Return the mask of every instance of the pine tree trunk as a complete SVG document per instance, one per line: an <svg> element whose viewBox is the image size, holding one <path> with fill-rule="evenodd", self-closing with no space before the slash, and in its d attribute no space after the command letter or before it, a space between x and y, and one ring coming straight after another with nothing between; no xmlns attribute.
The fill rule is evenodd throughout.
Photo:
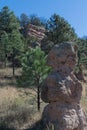
<svg viewBox="0 0 87 130"><path fill-rule="evenodd" d="M39 77L37 80L37 108L39 112L40 110L40 88L39 81Z"/></svg>
<svg viewBox="0 0 87 130"><path fill-rule="evenodd" d="M13 55L12 60L13 64L12 62L13 72L13 76L15 76L15 66L14 63L15 65L14 60L15 56L14 58L15 53L14 55L15 51L13 47Z"/></svg>
<svg viewBox="0 0 87 130"><path fill-rule="evenodd" d="M4 61L4 65L6 69L6 60L7 62L6 53L6 46L4 44L4 54L5 52L4 56L5 54Z"/></svg>
<svg viewBox="0 0 87 130"><path fill-rule="evenodd" d="M37 103L38 111L40 111L40 87L38 85L38 92L37 99Z"/></svg>
<svg viewBox="0 0 87 130"><path fill-rule="evenodd" d="M4 65L6 69L6 56L5 54L5 58Z"/></svg>

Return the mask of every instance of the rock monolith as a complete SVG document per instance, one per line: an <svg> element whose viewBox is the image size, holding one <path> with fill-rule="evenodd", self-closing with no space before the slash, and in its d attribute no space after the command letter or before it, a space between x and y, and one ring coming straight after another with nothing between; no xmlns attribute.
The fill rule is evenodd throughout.
<svg viewBox="0 0 87 130"><path fill-rule="evenodd" d="M49 130L52 130L51 125L53 126L54 130L87 130L87 116L83 109L82 108L80 102L82 94L82 86L80 82L76 77L73 72L74 69L77 61L77 49L75 45L71 45L71 43L66 42L54 46L53 49L49 52L47 61L48 65L52 67L53 70L44 81L42 85L41 97L44 102L48 103L47 107L46 105L45 107L42 114L43 130L47 130L48 126L49 128Z"/></svg>

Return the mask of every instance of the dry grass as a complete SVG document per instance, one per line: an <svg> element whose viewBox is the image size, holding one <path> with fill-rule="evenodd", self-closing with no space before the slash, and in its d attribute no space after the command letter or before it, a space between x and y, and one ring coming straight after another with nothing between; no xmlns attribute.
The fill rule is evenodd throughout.
<svg viewBox="0 0 87 130"><path fill-rule="evenodd" d="M11 128L11 130L14 128L14 129L18 130L22 130L26 128L28 128L34 123L40 119L41 115L42 114L37 111L36 96L36 92L31 89L27 88L17 88L16 85L16 81L14 77L12 75L12 70L11 68L7 68L5 69L0 69L0 127L1 125L0 130L7 130L7 127ZM85 82L82 83L83 87L83 94L81 102L85 110L87 110L87 83ZM20 75L21 69L16 69L15 76ZM85 79L87 82L87 73L85 70ZM45 104L42 104L42 110L44 105Z"/></svg>
<svg viewBox="0 0 87 130"><path fill-rule="evenodd" d="M5 69L0 69L0 130L7 130L6 126L7 127L11 128L11 130L14 128L17 130L27 127L31 126L31 125L39 119L40 119L41 114L37 112L36 96L36 92L31 89L27 88L20 88L16 87L16 81L14 77L12 75L12 69L8 68ZM20 70L18 69L15 74L16 74L16 76L20 74Z"/></svg>

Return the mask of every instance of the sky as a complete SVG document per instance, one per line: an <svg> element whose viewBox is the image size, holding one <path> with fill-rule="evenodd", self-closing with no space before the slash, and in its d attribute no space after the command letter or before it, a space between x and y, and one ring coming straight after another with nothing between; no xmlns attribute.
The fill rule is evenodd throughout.
<svg viewBox="0 0 87 130"><path fill-rule="evenodd" d="M63 18L68 21L68 22L75 30L75 31L79 37L87 36L87 0L0 0L0 11L4 6L8 6L10 9L10 10L14 11L15 15L18 17L23 13L27 14L29 16L32 14L34 14L40 17L44 17L44 18L48 19L55 13L61 16L61 17L65 17Z"/></svg>

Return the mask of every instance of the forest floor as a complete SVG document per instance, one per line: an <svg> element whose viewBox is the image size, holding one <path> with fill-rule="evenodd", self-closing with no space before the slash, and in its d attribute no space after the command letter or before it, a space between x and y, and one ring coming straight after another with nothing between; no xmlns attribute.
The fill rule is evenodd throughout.
<svg viewBox="0 0 87 130"><path fill-rule="evenodd" d="M40 120L43 109L46 104L41 101L41 111L39 112L37 111L36 96L36 91L28 87L25 88L21 87L17 87L16 81L12 74L12 69L10 68L3 69L5 68L1 69L0 70L0 130L31 130L26 128L30 128L33 124L39 120ZM87 82L83 82L82 81L83 89L83 93L81 103L84 109L87 111ZM16 69L15 76L18 76L21 72L21 70L20 69ZM87 71L84 71L85 79L87 81Z"/></svg>

